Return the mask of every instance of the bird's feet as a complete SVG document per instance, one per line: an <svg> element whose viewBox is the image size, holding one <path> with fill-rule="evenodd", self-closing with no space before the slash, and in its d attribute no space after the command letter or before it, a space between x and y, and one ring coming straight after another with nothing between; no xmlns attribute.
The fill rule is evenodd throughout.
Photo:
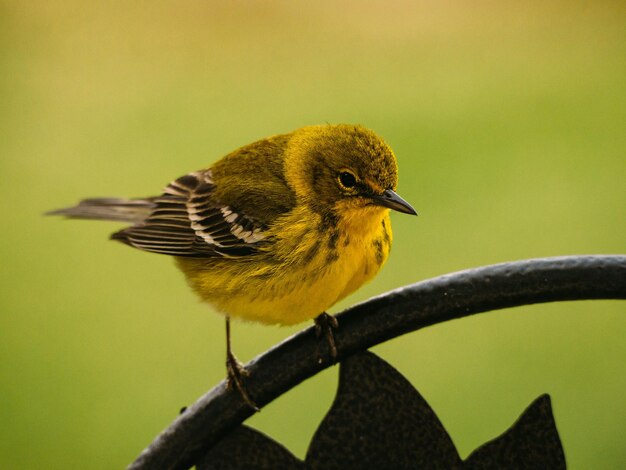
<svg viewBox="0 0 626 470"><path fill-rule="evenodd" d="M227 387L229 390L236 389L239 393L245 403L255 411L259 411L258 406L250 397L244 382L244 378L248 376L248 372L233 354L229 352L227 355L226 365L227 371Z"/></svg>
<svg viewBox="0 0 626 470"><path fill-rule="evenodd" d="M325 312L315 318L315 331L318 339L324 336L329 347L330 355L332 363L336 362L337 356L337 350L334 335L334 330L338 328L338 321L335 317ZM318 362L321 363L322 359L318 349Z"/></svg>

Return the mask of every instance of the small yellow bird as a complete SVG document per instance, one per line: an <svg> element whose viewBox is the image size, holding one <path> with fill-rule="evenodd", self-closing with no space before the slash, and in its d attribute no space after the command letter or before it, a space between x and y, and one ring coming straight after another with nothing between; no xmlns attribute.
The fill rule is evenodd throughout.
<svg viewBox="0 0 626 470"><path fill-rule="evenodd" d="M173 255L191 286L201 298L226 316L227 350L227 369L229 385L235 385L246 403L256 409L242 382L243 369L230 349L230 317L270 324L289 325L315 318L318 335L325 333L333 359L336 353L332 329L337 327L336 319L324 312L368 281L377 273L387 258L392 240L389 209L415 215L415 210L395 192L397 181L396 159L390 147L372 131L360 126L343 124L309 126L254 142L230 153L209 168L187 174L169 184L161 196L139 199L86 199L77 206L50 212L74 218L99 219L132 222L132 226L114 233L111 238L145 251Z"/></svg>

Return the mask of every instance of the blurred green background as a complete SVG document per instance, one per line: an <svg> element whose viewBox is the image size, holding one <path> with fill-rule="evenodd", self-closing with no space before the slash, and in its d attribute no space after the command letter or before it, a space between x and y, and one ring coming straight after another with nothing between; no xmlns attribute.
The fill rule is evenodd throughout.
<svg viewBox="0 0 626 470"><path fill-rule="evenodd" d="M72 204L84 196L152 196L173 178L206 166L233 149L257 139L313 123L362 123L381 134L396 152L400 167L399 192L421 212L418 219L394 214L394 250L381 275L333 311L392 288L456 270L510 260L585 253L624 253L626 246L626 8L625 2L426 2L242 2L163 1L161 2L0 1L0 207L2 215L0 313L0 468L124 468L179 412L224 376L224 320L196 300L169 258L135 251L106 239L118 224L43 218L43 211ZM552 396L556 420L571 469L606 469L626 466L625 304L614 300L531 306L462 319L402 337L373 349L408 377L435 409L463 455L506 429L535 397L546 391ZM334 396L337 368L332 368L282 397L248 421L303 457L310 437ZM234 348L245 362L299 329L235 324Z"/></svg>

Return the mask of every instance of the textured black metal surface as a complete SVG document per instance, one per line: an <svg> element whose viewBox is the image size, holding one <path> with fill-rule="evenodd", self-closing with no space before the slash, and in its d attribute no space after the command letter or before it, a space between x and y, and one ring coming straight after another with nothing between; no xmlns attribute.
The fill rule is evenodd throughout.
<svg viewBox="0 0 626 470"><path fill-rule="evenodd" d="M449 436L434 412L413 386L395 369L372 353L362 352L351 357L341 364L338 392L333 405L318 428L309 447L306 459L307 469L316 470L418 469L431 468L452 469L460 466L461 460Z"/></svg>
<svg viewBox="0 0 626 470"><path fill-rule="evenodd" d="M450 437L432 409L411 384L389 364L370 352L361 352L345 359L341 364L338 390L333 405L320 424L310 444L305 461L301 461L279 444L262 433L243 425L230 432L203 455L196 466L197 470L345 470L359 470L382 469L407 470L440 469L444 470L481 469L565 469L565 458L552 413L549 395L542 395L530 405L512 427L499 437L483 445L462 462Z"/></svg>
<svg viewBox="0 0 626 470"><path fill-rule="evenodd" d="M394 337L437 323L481 312L542 302L591 299L626 299L626 256L620 255L609 256L597 255L537 259L494 265L450 274L401 288L352 307L338 316L339 328L335 333L339 360ZM130 465L129 469L188 469L197 457L251 415L252 411L241 400L237 393L227 391L223 381L191 406L180 416ZM307 328L253 360L246 366L249 373L247 384L252 398L258 405L263 406L304 380L330 365L317 363L317 342L313 328Z"/></svg>
<svg viewBox="0 0 626 470"><path fill-rule="evenodd" d="M548 395L542 395L533 402L524 412L512 427L499 437L485 444L477 449L465 460L463 468L473 469L499 469L504 468L509 470L524 469L542 469L561 470L566 468L566 462L560 438L557 431L552 412L550 399Z"/></svg>
<svg viewBox="0 0 626 470"><path fill-rule="evenodd" d="M201 458L196 465L196 470L304 470L304 463L298 459L280 444L261 433L242 424L222 439Z"/></svg>

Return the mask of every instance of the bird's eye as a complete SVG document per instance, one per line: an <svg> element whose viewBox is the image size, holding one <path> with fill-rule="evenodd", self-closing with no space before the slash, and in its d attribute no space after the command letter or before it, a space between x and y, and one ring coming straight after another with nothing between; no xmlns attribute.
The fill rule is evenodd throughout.
<svg viewBox="0 0 626 470"><path fill-rule="evenodd" d="M344 171L339 174L339 181L341 185L345 188L353 188L356 184L356 179L355 175L350 172L346 171Z"/></svg>

